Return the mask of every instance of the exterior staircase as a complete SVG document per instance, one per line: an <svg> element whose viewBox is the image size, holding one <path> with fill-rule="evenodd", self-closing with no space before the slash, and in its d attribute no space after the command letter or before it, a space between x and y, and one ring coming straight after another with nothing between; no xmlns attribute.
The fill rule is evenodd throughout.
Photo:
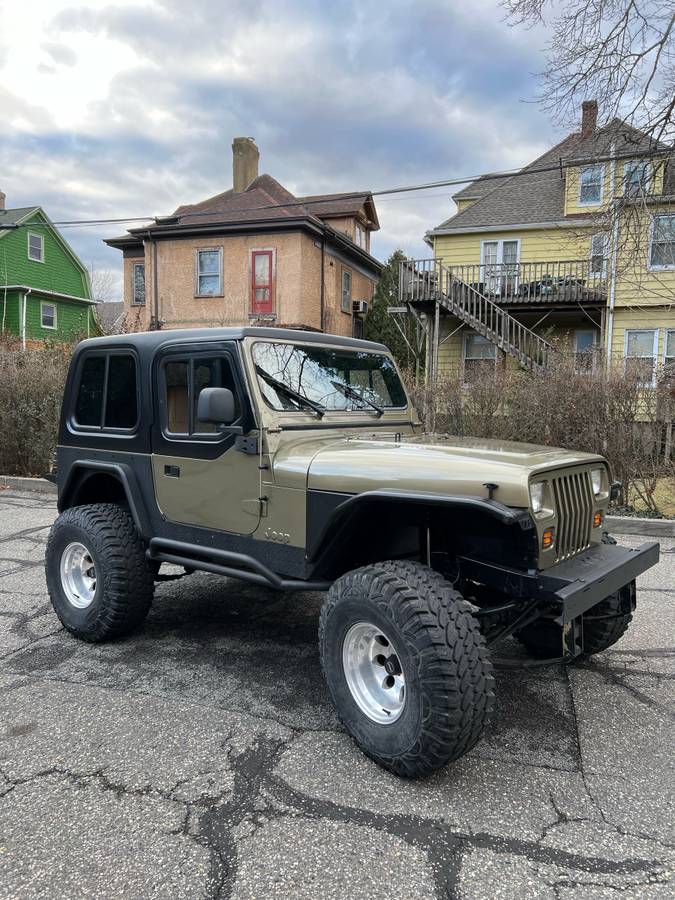
<svg viewBox="0 0 675 900"><path fill-rule="evenodd" d="M400 302L410 309L426 311L428 318L434 312L435 326L430 324L427 333L430 344L438 341L438 323L439 311L455 316L527 368L534 370L546 369L553 346L517 320L479 289L456 275L451 269L434 259L407 260L400 263L399 282ZM432 354L433 348L428 346L428 357Z"/></svg>

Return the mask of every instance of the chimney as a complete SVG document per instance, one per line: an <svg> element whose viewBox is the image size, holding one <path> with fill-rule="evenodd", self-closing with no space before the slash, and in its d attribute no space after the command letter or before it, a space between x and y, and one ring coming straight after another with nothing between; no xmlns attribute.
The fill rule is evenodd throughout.
<svg viewBox="0 0 675 900"><path fill-rule="evenodd" d="M254 179L258 177L259 151L253 139L248 137L235 137L232 144L233 158L233 190L238 193L245 191Z"/></svg>
<svg viewBox="0 0 675 900"><path fill-rule="evenodd" d="M6 197L5 193L0 190L0 210L4 210L5 208L5 203Z"/></svg>
<svg viewBox="0 0 675 900"><path fill-rule="evenodd" d="M598 109L597 100L588 100L582 102L581 138L585 139L593 135L596 129Z"/></svg>

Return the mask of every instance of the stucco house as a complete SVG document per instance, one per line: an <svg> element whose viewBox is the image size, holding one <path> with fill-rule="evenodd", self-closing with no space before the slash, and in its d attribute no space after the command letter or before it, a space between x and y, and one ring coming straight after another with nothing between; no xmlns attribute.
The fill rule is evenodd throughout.
<svg viewBox="0 0 675 900"><path fill-rule="evenodd" d="M106 240L107 244L122 251L124 259L124 296L126 327L132 330L264 323L327 331L345 335L359 334L382 266L370 253L370 235L380 227L372 195L364 192L296 197L269 174L258 174L259 150L251 138L240 137L233 140L233 187L208 199L178 207L173 215L156 221L152 226L131 229L126 235Z"/></svg>
<svg viewBox="0 0 675 900"><path fill-rule="evenodd" d="M6 208L6 195L0 190L0 333L18 338L24 347L46 341L63 342L98 332L87 269L40 206Z"/></svg>

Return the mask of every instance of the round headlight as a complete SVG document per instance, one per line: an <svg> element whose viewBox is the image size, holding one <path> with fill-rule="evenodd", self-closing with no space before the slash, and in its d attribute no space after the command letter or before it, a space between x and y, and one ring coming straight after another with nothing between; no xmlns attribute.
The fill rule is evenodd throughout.
<svg viewBox="0 0 675 900"><path fill-rule="evenodd" d="M602 490L603 470L598 468L591 471L591 479L594 496L598 496Z"/></svg>
<svg viewBox="0 0 675 900"><path fill-rule="evenodd" d="M530 484L530 494L532 509L535 514L541 511L543 504L544 482Z"/></svg>

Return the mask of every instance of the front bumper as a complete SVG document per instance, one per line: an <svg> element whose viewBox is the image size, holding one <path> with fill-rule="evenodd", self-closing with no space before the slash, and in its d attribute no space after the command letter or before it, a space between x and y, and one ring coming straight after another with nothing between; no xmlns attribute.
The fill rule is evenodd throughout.
<svg viewBox="0 0 675 900"><path fill-rule="evenodd" d="M542 601L541 605L551 608L557 621L566 625L608 596L631 582L639 575L657 563L659 559L659 543L647 542L635 549L601 543L574 557L540 573L528 573L466 558L460 560L461 571L466 577L499 589L515 599Z"/></svg>

